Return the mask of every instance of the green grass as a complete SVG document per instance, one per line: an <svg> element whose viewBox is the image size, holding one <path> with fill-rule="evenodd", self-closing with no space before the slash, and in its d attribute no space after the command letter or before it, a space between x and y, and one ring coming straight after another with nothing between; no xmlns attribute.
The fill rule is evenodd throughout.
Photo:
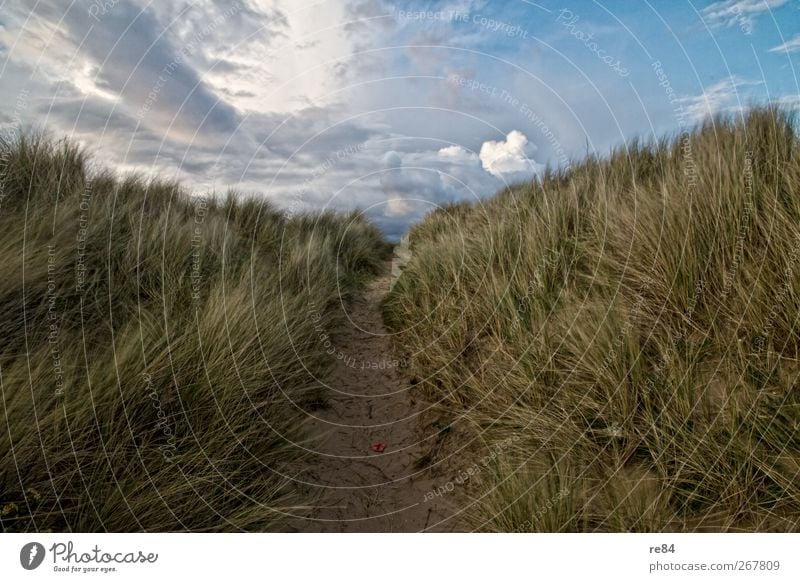
<svg viewBox="0 0 800 582"><path fill-rule="evenodd" d="M782 110L754 109L743 117L718 117L686 134L649 143L633 142L603 158L591 157L567 170L547 172L541 179L505 190L481 204L449 206L431 214L410 233L413 256L385 304L387 321L398 331L413 356L414 371L432 399L474 431L473 454L494 443L509 442L491 471L482 472L479 489L467 508L468 526L489 531L798 531L800 520L800 338L797 327L800 310L800 150L793 117Z"/></svg>
<svg viewBox="0 0 800 582"><path fill-rule="evenodd" d="M194 197L178 184L133 177L119 178L97 166L76 145L39 136L26 136L12 143L0 143L0 404L5 422L0 433L0 525L4 531L258 531L282 529L289 514L303 515L315 501L313 489L297 485L292 478L303 468L304 412L318 405L322 396L316 378L324 378L330 365L315 325L331 331L341 317L340 298L347 298L380 264L385 245L379 232L357 214L316 213L287 217L262 199Z"/></svg>

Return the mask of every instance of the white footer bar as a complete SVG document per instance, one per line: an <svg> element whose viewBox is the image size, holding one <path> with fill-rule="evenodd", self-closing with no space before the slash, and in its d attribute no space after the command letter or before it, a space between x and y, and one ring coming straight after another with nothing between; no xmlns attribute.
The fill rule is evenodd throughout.
<svg viewBox="0 0 800 582"><path fill-rule="evenodd" d="M800 534L344 534L31 534L0 535L0 577L4 580L201 580L212 579L236 582L249 579L284 580L323 580L327 582L381 582L499 580L601 580L624 581L713 580L800 581Z"/></svg>

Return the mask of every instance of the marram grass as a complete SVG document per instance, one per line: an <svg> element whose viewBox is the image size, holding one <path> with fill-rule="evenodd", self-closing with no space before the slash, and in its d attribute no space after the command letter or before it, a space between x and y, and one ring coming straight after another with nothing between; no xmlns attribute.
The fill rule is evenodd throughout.
<svg viewBox="0 0 800 582"><path fill-rule="evenodd" d="M718 117L683 135L650 143L634 142L605 158L591 157L562 171L548 171L541 179L509 189L473 207L462 205L441 208L411 231L412 257L385 304L387 320L400 331L422 385L443 410L472 428L476 445L512 440L491 472L482 472L480 485L465 508L470 528L493 531L800 531L800 334L800 150L793 117L780 109L764 108L736 117Z"/></svg>
<svg viewBox="0 0 800 582"><path fill-rule="evenodd" d="M305 515L319 491L295 482L305 459L303 417L320 402L319 382L330 364L314 325L330 330L339 319L339 300L380 264L383 242L380 233L359 216L321 213L287 217L264 201L229 195L220 199L194 196L178 185L134 177L118 178L92 165L82 150L67 142L30 135L0 146L0 411L0 524L3 531L259 531L283 529L289 515Z"/></svg>

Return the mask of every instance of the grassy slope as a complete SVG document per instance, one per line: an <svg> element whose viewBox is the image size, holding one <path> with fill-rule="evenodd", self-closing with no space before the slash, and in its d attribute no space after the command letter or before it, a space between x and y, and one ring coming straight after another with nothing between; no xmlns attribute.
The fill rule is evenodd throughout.
<svg viewBox="0 0 800 582"><path fill-rule="evenodd" d="M458 204L433 213L411 233L413 257L385 305L388 318L414 353L415 369L432 396L475 428L476 439L500 451L480 473L479 500L468 510L472 527L499 531L797 530L800 511L800 404L797 319L800 312L800 153L792 119L779 110L753 110L742 120L717 119L686 135L653 143L633 143L604 159L590 158L566 172L546 174L540 181L513 188L474 208Z"/></svg>
<svg viewBox="0 0 800 582"><path fill-rule="evenodd" d="M131 178L119 180L102 170L91 171L83 153L68 143L28 137L15 144L0 143L0 367L4 426L0 433L0 524L5 531L56 530L96 531L177 530L268 530L280 528L286 512L301 513L314 499L289 479L303 463L302 449L292 443L303 438L301 413L321 398L312 376L324 375L330 363L319 336L336 324L338 300L378 266L383 243L379 232L357 216L329 214L302 215L289 219L261 201L193 199L177 185Z"/></svg>

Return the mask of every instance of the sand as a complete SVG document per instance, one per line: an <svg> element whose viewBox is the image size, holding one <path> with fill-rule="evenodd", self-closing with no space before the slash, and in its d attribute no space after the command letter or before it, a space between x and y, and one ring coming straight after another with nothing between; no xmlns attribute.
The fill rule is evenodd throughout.
<svg viewBox="0 0 800 582"><path fill-rule="evenodd" d="M395 353L391 336L384 326L379 304L393 282L392 267L387 263L383 274L369 284L365 291L344 307L349 321L332 336L336 365L326 387L328 406L313 413L310 429L314 454L302 480L322 489L322 501L307 518L294 520L290 529L309 532L394 532L455 531L458 519L458 495L431 495L443 482L441 467L430 467L431 452L436 450L441 438L440 425L431 420L430 405L420 397L403 359ZM372 446L379 443L387 445L383 452L373 451Z"/></svg>

